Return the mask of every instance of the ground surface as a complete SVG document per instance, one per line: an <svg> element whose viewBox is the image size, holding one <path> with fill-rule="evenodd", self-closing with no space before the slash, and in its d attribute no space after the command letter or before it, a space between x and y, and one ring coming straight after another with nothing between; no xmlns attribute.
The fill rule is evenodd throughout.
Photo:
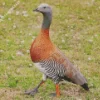
<svg viewBox="0 0 100 100"><path fill-rule="evenodd" d="M18 0L20 1L14 0L0 0L0 100L100 100L100 0ZM54 98L49 96L49 94L54 92L55 88L53 82L49 80L39 89L39 93L33 97L24 95L23 94L25 90L30 89L36 86L40 81L42 77L42 75L35 67L30 58L29 52L30 46L35 37L37 36L40 30L42 20L42 16L41 14L32 12L32 10L36 8L41 2L45 2L51 5L52 5L53 11L53 20L50 32L51 38L51 39L67 56L81 71L86 77L88 81L90 89L90 92L87 92L80 87L72 84L66 83L67 84L64 83L60 86L61 90L61 94L62 94L60 98Z"/></svg>

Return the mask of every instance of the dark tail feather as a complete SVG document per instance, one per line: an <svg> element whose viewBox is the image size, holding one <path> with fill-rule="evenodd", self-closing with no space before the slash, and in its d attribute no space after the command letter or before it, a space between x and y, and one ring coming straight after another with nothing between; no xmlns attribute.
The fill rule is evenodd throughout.
<svg viewBox="0 0 100 100"><path fill-rule="evenodd" d="M81 85L85 90L89 91L89 88L87 83L83 83L85 84Z"/></svg>

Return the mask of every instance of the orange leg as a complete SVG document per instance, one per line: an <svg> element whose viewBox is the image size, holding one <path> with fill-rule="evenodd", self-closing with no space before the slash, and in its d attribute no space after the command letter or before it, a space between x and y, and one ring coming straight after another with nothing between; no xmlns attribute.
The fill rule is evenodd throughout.
<svg viewBox="0 0 100 100"><path fill-rule="evenodd" d="M46 81L42 81L40 84L41 87L45 82Z"/></svg>
<svg viewBox="0 0 100 100"><path fill-rule="evenodd" d="M56 84L56 96L59 97L60 95L60 93L59 84Z"/></svg>

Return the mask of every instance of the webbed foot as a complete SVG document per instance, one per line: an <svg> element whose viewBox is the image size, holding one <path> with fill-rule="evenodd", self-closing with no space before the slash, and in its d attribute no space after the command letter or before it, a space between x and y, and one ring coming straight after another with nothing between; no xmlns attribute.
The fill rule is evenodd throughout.
<svg viewBox="0 0 100 100"><path fill-rule="evenodd" d="M25 91L24 94L34 96L37 92L38 94L38 89L36 88L34 89L29 91Z"/></svg>
<svg viewBox="0 0 100 100"><path fill-rule="evenodd" d="M49 93L50 97L56 97L56 93L50 93L50 95Z"/></svg>

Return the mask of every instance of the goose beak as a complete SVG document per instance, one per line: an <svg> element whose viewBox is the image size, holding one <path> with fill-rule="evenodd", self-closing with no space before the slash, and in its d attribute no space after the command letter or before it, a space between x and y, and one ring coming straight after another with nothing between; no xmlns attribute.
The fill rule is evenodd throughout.
<svg viewBox="0 0 100 100"><path fill-rule="evenodd" d="M37 8L32 11L36 12L39 12L39 10Z"/></svg>

